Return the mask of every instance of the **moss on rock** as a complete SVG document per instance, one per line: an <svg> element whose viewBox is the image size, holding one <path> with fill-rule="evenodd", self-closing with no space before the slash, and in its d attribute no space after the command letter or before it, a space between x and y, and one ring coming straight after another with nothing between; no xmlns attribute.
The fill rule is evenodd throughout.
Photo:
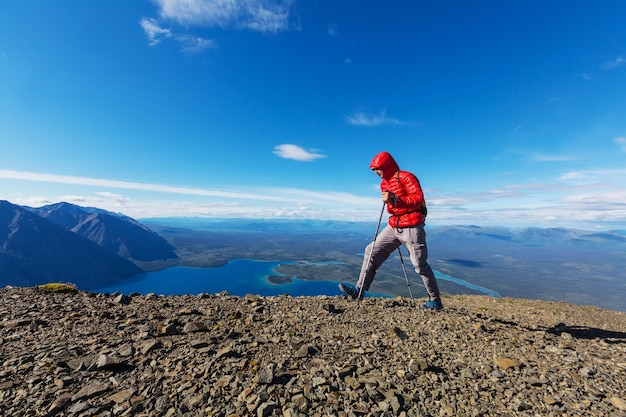
<svg viewBox="0 0 626 417"><path fill-rule="evenodd" d="M76 288L70 284L60 283L50 283L41 285L37 286L37 288L45 292L54 293L74 293L78 292Z"/></svg>

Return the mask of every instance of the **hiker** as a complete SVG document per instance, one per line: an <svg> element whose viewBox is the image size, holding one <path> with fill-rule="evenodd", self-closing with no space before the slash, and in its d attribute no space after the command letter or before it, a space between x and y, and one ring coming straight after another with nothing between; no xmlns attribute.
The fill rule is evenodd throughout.
<svg viewBox="0 0 626 417"><path fill-rule="evenodd" d="M400 245L404 245L409 251L411 262L417 272L421 277L430 299L419 307L434 310L441 310L443 306L435 276L427 261L427 255L426 234L424 228L426 216L426 205L420 183L415 175L407 171L400 170L398 164L389 152L381 152L373 158L370 167L382 180L380 185L382 193L382 200L385 204L390 217L386 226L366 248L359 278L356 287L340 283L340 289L354 299L362 298L363 292L368 290L374 279L377 270L383 263Z"/></svg>

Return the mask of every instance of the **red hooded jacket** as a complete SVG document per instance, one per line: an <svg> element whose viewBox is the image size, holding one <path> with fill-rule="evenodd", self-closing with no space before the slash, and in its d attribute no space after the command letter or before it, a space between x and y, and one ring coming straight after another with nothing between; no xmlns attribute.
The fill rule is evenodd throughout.
<svg viewBox="0 0 626 417"><path fill-rule="evenodd" d="M374 157L370 165L370 169L380 169L383 173L383 178L380 185L382 191L389 191L396 195L397 201L387 203L387 210L391 215L388 222L391 227L406 227L415 226L419 224L424 224L426 217L426 205L420 183L415 175L407 171L401 171L398 165L392 156L387 152L381 152Z"/></svg>

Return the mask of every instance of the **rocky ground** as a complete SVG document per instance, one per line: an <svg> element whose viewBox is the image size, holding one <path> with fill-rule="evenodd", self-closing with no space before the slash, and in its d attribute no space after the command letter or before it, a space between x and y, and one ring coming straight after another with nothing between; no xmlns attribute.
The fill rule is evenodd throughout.
<svg viewBox="0 0 626 417"><path fill-rule="evenodd" d="M559 303L470 296L446 297L443 312L419 311L411 299L366 299L360 303L337 297L236 297L225 294L190 296L134 296L87 293L52 294L33 288L2 288L0 292L0 415L8 416L412 416L626 416L626 314Z"/></svg>

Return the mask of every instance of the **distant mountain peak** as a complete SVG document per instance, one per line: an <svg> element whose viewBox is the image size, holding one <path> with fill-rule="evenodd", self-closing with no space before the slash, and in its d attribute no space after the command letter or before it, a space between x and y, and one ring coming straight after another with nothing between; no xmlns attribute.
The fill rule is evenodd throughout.
<svg viewBox="0 0 626 417"><path fill-rule="evenodd" d="M74 233L20 206L3 201L0 204L0 285L34 285L51 281L72 282L80 288L96 288L142 273L137 265Z"/></svg>
<svg viewBox="0 0 626 417"><path fill-rule="evenodd" d="M55 223L68 230L92 241L112 252L131 260L145 262L176 258L174 248L162 237L141 223L129 217L100 209L79 206L65 202L61 202L36 208L28 208L34 213Z"/></svg>

